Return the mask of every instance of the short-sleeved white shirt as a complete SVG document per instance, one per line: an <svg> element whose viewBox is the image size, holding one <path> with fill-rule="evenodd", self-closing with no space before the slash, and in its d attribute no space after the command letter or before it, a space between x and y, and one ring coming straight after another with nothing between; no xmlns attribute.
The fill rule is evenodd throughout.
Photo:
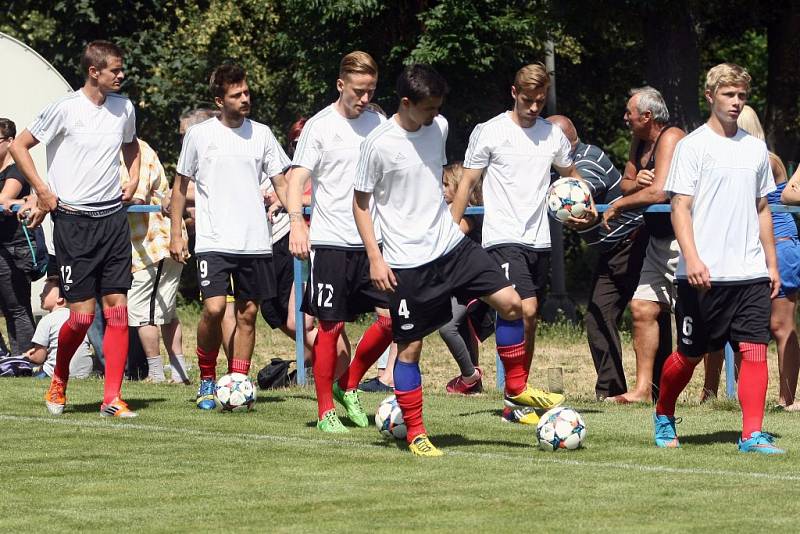
<svg viewBox="0 0 800 534"><path fill-rule="evenodd" d="M112 93L107 95L104 103L97 107L80 89L61 98L41 111L28 128L33 137L45 145L48 165L48 181L51 189L61 202L69 206L81 209L103 209L120 204L122 193L120 182L120 163L119 152L122 144L133 141L136 134L134 107L128 98Z"/></svg>
<svg viewBox="0 0 800 534"><path fill-rule="evenodd" d="M374 130L362 144L354 186L355 190L372 193L383 238L383 256L390 268L410 268L430 263L453 249L465 236L454 222L443 196L442 175L446 160L444 148L449 127L444 117L438 115L431 125L422 127L414 132L407 131L397 124L396 115Z"/></svg>
<svg viewBox="0 0 800 534"><path fill-rule="evenodd" d="M691 211L695 244L700 258L709 270L711 282L738 283L768 278L765 256L759 235L760 231L756 200L776 190L765 143L740 129L735 136L729 138L716 133L704 124L677 143L664 189L669 193L693 196ZM675 276L686 280L685 259L681 254Z"/></svg>
<svg viewBox="0 0 800 534"><path fill-rule="evenodd" d="M513 122L509 112L504 112L488 121L476 126L471 135L463 166L472 169L486 169L482 188L485 211L483 226L483 244L485 248L507 244L520 244L537 249L548 249L551 243L548 217L545 199L550 182L551 166L568 167L572 166L571 145L561 130L540 117L530 128L524 128Z"/></svg>
<svg viewBox="0 0 800 534"><path fill-rule="evenodd" d="M240 127L233 129L226 126L217 118L211 118L190 128L186 133L176 169L178 173L196 181L196 242L195 249L197 253L214 252L228 254L271 255L271 235L260 187L265 180L284 172L291 163L267 125L246 119Z"/></svg>
<svg viewBox="0 0 800 534"><path fill-rule="evenodd" d="M56 360L59 333L62 326L69 318L69 308L61 307L43 316L37 325L35 332L32 338L33 343L46 348L47 352L47 358L43 365L43 369L48 376L53 376ZM92 373L93 363L87 338L85 336L70 361L69 372L70 378L87 378Z"/></svg>
<svg viewBox="0 0 800 534"><path fill-rule="evenodd" d="M277 242L288 234L290 230L290 222L288 214L284 209L273 217L272 221L268 221L272 238L272 243ZM263 182L261 187L262 193L270 193L274 192L274 187L270 179L265 179Z"/></svg>
<svg viewBox="0 0 800 534"><path fill-rule="evenodd" d="M310 170L312 175L312 193L310 241L313 246L326 246L351 248L364 247L353 217L353 183L361 144L368 134L387 119L371 110L366 110L357 118L349 119L341 115L332 104L309 119L304 126L291 164ZM381 242L381 235L376 223L375 232L376 238ZM375 211L373 203L371 214L375 221Z"/></svg>

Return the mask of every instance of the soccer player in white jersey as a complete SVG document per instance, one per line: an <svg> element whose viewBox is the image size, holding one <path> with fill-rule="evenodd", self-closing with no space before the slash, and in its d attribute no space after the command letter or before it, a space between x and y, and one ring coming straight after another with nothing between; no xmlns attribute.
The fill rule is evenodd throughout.
<svg viewBox="0 0 800 534"><path fill-rule="evenodd" d="M296 148L290 175L289 210L291 221L290 251L302 259L311 256L311 273L302 309L320 320L314 347L314 374L318 408L318 428L325 432L348 432L335 413L334 397L345 407L348 418L360 427L368 427L369 421L360 404L358 390L359 381L392 342L392 335L387 294L371 285L368 258L354 221L352 208L353 182L361 144L366 136L387 119L367 107L377 86L378 67L370 55L360 50L344 55L336 83L339 99L306 122ZM377 312L376 321L366 330L360 341L348 370L334 383L338 339L346 321L353 321L360 313ZM310 238L301 214L301 198L303 187L308 177L312 178L312 206ZM380 232L374 227L373 231L379 241Z"/></svg>
<svg viewBox="0 0 800 534"><path fill-rule="evenodd" d="M222 64L211 75L210 88L220 115L193 126L186 133L177 166L171 204L172 213L183 213L188 182L193 179L196 189L196 253L198 269L198 284L203 300L203 310L197 332L197 351L201 380L196 401L197 407L204 410L213 410L217 358L222 339L221 323L225 312L227 289L232 276L235 302L236 326L228 372L248 374L255 340L255 322L260 302L275 295L275 277L271 260L271 236L260 185L266 176L272 181L279 199L285 201L285 172L290 162L269 128L247 118L250 112L250 96L245 69L235 64ZM184 262L184 246L179 217L172 218L170 250L173 259Z"/></svg>
<svg viewBox="0 0 800 534"><path fill-rule="evenodd" d="M779 455L785 451L774 446L774 437L762 431L768 376L766 355L770 334L770 299L777 295L780 285L772 225L767 196L775 187L766 143L738 128L737 119L746 101L751 81L750 75L738 65L726 63L711 68L706 76L705 97L712 111L706 123L678 142L665 186L671 196L672 222L681 250L676 276L677 280L676 321L679 348L666 360L661 380L661 390L654 416L656 446L670 448L679 447L674 416L676 400L691 378L694 369L706 352L721 349L727 341L737 347L742 356L738 385L738 395L743 417L742 436L737 445L740 451Z"/></svg>
<svg viewBox="0 0 800 534"><path fill-rule="evenodd" d="M544 106L550 81L549 75L541 62L522 67L516 74L511 90L513 108L474 128L465 157L463 176L451 207L455 221L460 222L472 190L482 177L485 213L483 227L483 246L500 266L521 297L523 305L523 318L509 325L500 318L497 323L498 351L506 372L504 420L535 425L539 419L534 409L549 409L562 403L563 395L532 388L527 383L534 350L538 294L546 282L544 278L549 264L550 232L545 196L550 183L551 165L561 175L581 179L573 164L570 143L561 130L539 116ZM571 221L573 227L589 227L596 217L593 207L584 221Z"/></svg>
<svg viewBox="0 0 800 534"><path fill-rule="evenodd" d="M389 292L393 339L399 347L394 370L395 393L407 427L407 439L411 452L421 456L439 456L443 453L429 441L422 417L423 396L419 363L423 338L448 322L452 316L451 297L455 296L464 302L480 296L508 322L521 318L522 308L519 296L494 262L480 246L465 236L453 220L443 196L442 179L448 123L438 114L447 90L447 82L432 68L425 65L410 65L403 70L397 81L398 112L369 135L362 145L354 185L353 213L369 259L371 281L380 289ZM383 242L382 252L374 232L371 202L373 198Z"/></svg>
<svg viewBox="0 0 800 534"><path fill-rule="evenodd" d="M30 216L30 226L38 225L47 212L51 212L54 225L53 235L62 291L70 310L70 317L60 329L55 371L45 401L50 414L59 415L64 411L70 360L83 340L94 318L97 294L101 296L106 326L103 342L106 365L103 401L100 410L101 416L132 417L136 415L119 396L128 352L127 292L132 283L130 235L126 212L121 202L130 199L138 184L139 150L136 136L134 107L128 99L117 94L124 78L122 52L115 44L105 41L92 41L84 50L80 64L86 77L83 87L48 106L15 141L11 148L12 156L35 192L19 213L21 217ZM46 145L50 187L39 175L30 156L30 149L41 142ZM120 148L131 179L123 191L120 184Z"/></svg>

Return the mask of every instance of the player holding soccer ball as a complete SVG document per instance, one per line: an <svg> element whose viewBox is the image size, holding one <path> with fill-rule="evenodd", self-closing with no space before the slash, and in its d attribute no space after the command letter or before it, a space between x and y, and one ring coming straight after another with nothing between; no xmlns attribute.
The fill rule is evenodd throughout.
<svg viewBox="0 0 800 534"><path fill-rule="evenodd" d="M70 361L93 321L96 307L96 295L101 295L106 327L102 345L106 360L104 392L100 415L110 417L136 417L119 395L128 353L128 326L127 293L132 283L130 233L127 217L122 201L130 200L138 185L139 167L139 147L136 136L134 107L127 98L117 95L123 79L123 53L115 44L105 41L93 41L86 46L80 63L86 77L83 87L48 106L15 141L10 150L19 168L35 192L20 211L20 217L30 216L30 227L38 225L47 213L51 212L54 225L53 235L62 291L70 310L70 316L60 330L55 370L45 401L50 414L60 415L64 410ZM38 174L28 151L41 142L46 145L50 188ZM123 191L120 185L120 148L131 179Z"/></svg>
<svg viewBox="0 0 800 534"><path fill-rule="evenodd" d="M203 312L198 324L197 347L201 381L196 400L197 407L204 410L213 410L217 358L222 339L221 323L225 312L228 286L232 276L235 299L236 329L228 372L248 374L255 340L255 322L260 302L275 295L275 279L271 259L271 235L260 186L269 176L280 199L285 202L286 184L283 173L291 163L268 127L247 118L250 112L250 96L245 70L238 65L222 64L211 75L210 88L221 115L193 126L186 132L178 162L171 203L172 213L183 214L188 182L192 179L196 185L196 252L198 268L198 284L203 300ZM185 262L185 248L179 217L172 217L170 251L173 260Z"/></svg>
<svg viewBox="0 0 800 534"><path fill-rule="evenodd" d="M738 387L738 396L743 416L742 436L738 444L739 451L781 455L784 451L774 446L774 438L762 430L768 375L766 355L770 334L770 299L775 297L780 286L771 217L767 196L775 187L765 143L737 127L737 119L745 103L752 78L741 66L725 63L712 68L706 76L705 97L712 111L708 121L678 143L665 187L672 197L672 222L681 250L677 273L676 323L679 349L666 360L661 381L661 392L654 416L656 446L669 448L678 447L674 414L677 397L690 380L694 369L706 351L720 350L728 340L737 346L742 356Z"/></svg>
<svg viewBox="0 0 800 534"><path fill-rule="evenodd" d="M306 122L296 148L291 172L288 210L291 220L290 251L302 260L311 256L311 274L302 309L319 319L319 329L314 344L314 374L318 408L318 430L334 433L347 432L335 412L334 397L345 406L348 418L361 428L370 424L358 397L358 385L366 372L391 343L391 320L389 316L387 295L370 283L368 256L353 219L353 182L361 144L366 136L385 121L384 117L367 108L376 88L378 72L374 59L365 52L355 51L342 58L337 86L339 99ZM338 339L346 321L353 321L357 315L373 311L378 314L377 319L364 333L348 370L334 383ZM301 213L301 200L304 184L313 177L313 195L310 238ZM375 227L372 233L380 238L380 231Z"/></svg>
<svg viewBox="0 0 800 534"><path fill-rule="evenodd" d="M519 296L483 249L463 234L451 215L443 196L442 175L446 160L444 151L448 128L447 121L438 114L447 90L447 83L434 69L425 65L410 65L403 70L397 81L397 94L400 100L397 114L372 131L361 146L354 187L353 214L370 262L370 278L376 287L389 293L393 338L399 347L394 372L395 393L407 428L408 447L416 455L432 457L443 454L428 439L422 416L423 396L419 363L424 337L447 323L451 317L451 296L455 295L463 301L480 296L497 311L508 325L521 318L522 308ZM371 211L373 198L384 246L382 252L376 239Z"/></svg>
<svg viewBox="0 0 800 534"><path fill-rule="evenodd" d="M570 144L561 130L539 116L544 107L550 80L549 74L541 63L526 65L517 72L511 90L513 108L474 128L464 160L464 173L451 207L453 217L457 223L461 220L471 192L484 173L483 188L485 212L483 230L483 246L513 284L522 299L523 317L510 322L498 318L496 335L499 355L503 363L506 377L504 419L525 424L537 424L538 417L533 409L549 409L562 403L564 396L532 388L527 383L533 357L538 303L537 295L545 284L546 267L549 263L550 231L546 202L551 166L562 176L569 176L582 181L573 164ZM565 223L576 229L588 228L596 220L594 203L582 219L571 218Z"/></svg>

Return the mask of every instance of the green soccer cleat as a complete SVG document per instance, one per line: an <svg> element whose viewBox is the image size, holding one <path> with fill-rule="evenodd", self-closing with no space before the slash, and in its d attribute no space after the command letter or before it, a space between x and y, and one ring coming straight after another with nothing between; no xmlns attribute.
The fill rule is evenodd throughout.
<svg viewBox="0 0 800 534"><path fill-rule="evenodd" d="M350 431L341 423L334 410L329 410L317 424L317 427L320 431L328 433L347 433Z"/></svg>
<svg viewBox="0 0 800 534"><path fill-rule="evenodd" d="M363 428L367 427L370 424L368 418L362 407L357 390L347 392L342 390L336 382L333 386L333 395L336 400L345 407L348 418L357 426Z"/></svg>

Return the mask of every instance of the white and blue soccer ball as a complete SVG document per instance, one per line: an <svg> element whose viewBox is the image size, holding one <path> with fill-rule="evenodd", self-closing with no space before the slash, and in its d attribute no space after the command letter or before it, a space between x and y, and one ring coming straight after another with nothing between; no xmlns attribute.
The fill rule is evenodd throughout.
<svg viewBox="0 0 800 534"><path fill-rule="evenodd" d="M573 450L581 447L586 437L586 426L580 414L576 411L567 407L557 407L548 411L541 417L536 430L536 435L539 447L543 450L550 451L565 450Z"/></svg>
<svg viewBox="0 0 800 534"><path fill-rule="evenodd" d="M251 409L254 405L256 401L256 388L250 380L247 375L239 373L230 373L219 378L216 383L214 395L218 405L223 411L246 411Z"/></svg>
<svg viewBox="0 0 800 534"><path fill-rule="evenodd" d="M566 178L561 178L552 183L547 192L546 198L546 202L550 215L560 222L564 222L571 216L581 218L590 209L591 203L591 194L587 187L583 182L573 178L568 177Z"/></svg>
<svg viewBox="0 0 800 534"><path fill-rule="evenodd" d="M397 402L396 397L392 395L383 400L378 406L375 416L375 424L381 435L388 438L405 439L407 434L407 429L403 417L402 411Z"/></svg>

